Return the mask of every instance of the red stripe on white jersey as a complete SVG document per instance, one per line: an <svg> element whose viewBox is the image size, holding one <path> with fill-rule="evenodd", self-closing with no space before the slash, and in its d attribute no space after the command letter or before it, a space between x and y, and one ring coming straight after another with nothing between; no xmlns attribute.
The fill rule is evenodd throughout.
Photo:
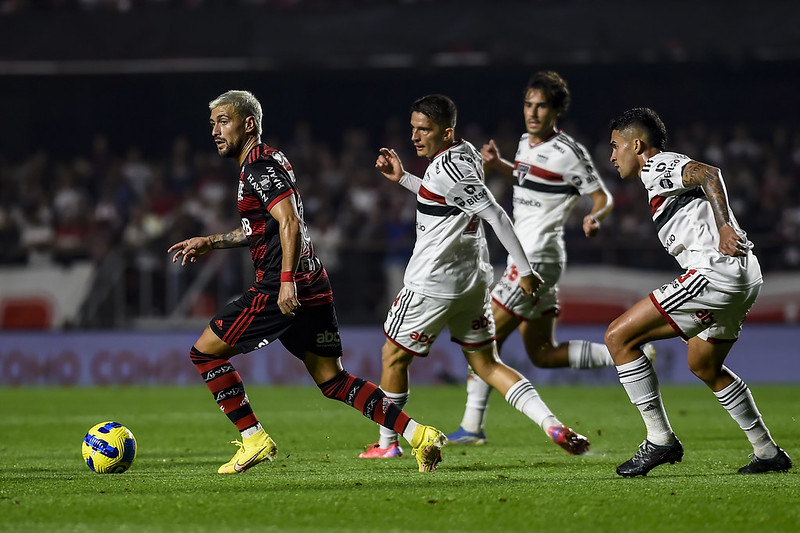
<svg viewBox="0 0 800 533"><path fill-rule="evenodd" d="M564 175L549 171L545 169L524 163L520 163L519 161L515 161L514 169L517 170L521 166L528 166L527 174L533 175L533 176L550 181L563 181L563 176Z"/></svg>
<svg viewBox="0 0 800 533"><path fill-rule="evenodd" d="M662 196L657 195L650 201L651 209L651 216L654 216L659 207L666 201L666 198Z"/></svg>
<svg viewBox="0 0 800 533"><path fill-rule="evenodd" d="M446 204L445 196L441 196L430 191L423 186L420 185L419 194L422 198L436 202L442 204Z"/></svg>

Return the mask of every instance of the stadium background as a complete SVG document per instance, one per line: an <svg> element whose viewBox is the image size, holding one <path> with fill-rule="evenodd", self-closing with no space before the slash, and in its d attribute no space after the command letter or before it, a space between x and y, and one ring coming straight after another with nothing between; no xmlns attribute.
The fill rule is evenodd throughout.
<svg viewBox="0 0 800 533"><path fill-rule="evenodd" d="M501 2L407 1L67 1L0 1L0 86L5 120L0 150L0 385L198 383L187 352L211 313L248 285L252 275L246 250L215 253L187 270L172 265L165 251L170 244L188 236L236 228L234 169L216 156L207 125L207 101L231 87L252 90L264 104L264 140L283 150L294 164L316 245L332 277L350 370L377 380L382 318L396 290L413 241L413 198L387 183L372 169L378 146L396 147L407 166L419 172L425 167L408 149L407 107L416 96L438 91L452 96L460 108L458 132L478 146L492 136L510 157L522 128L519 106L522 88L532 71L552 67L569 81L574 104L560 126L588 146L617 203L599 238L589 242L579 231L580 205L567 229L569 263L562 287L563 319L558 338L601 338L608 321L678 270L656 241L640 182L622 183L607 162L607 121L624 109L642 105L658 109L670 132L670 148L722 166L736 214L756 245L767 280L731 363L747 381L798 381L800 266L800 40L795 25L800 9L794 2L671 2L668 8L650 11L633 2ZM251 383L310 383L294 359L274 353L244 357L238 364ZM458 382L465 373L458 351L442 338L431 357L411 367L416 383ZM514 337L503 356L538 383L615 382L615 373L533 370ZM685 367L680 341L658 343L661 381L694 382ZM492 179L495 195L509 208L510 186ZM493 240L493 260L500 269L506 257Z"/></svg>

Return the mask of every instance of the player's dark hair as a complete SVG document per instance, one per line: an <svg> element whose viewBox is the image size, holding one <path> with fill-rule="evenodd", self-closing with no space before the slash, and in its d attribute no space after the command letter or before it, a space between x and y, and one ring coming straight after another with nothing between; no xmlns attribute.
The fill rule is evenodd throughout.
<svg viewBox="0 0 800 533"><path fill-rule="evenodd" d="M411 112L418 112L426 116L436 124L444 128L454 128L456 124L457 114L457 109L455 104L449 97L439 94L434 94L420 97L412 103Z"/></svg>
<svg viewBox="0 0 800 533"><path fill-rule="evenodd" d="M667 135L666 128L663 122L655 111L649 108L634 108L624 112L624 113L610 122L610 131L616 130L621 131L627 128L633 127L639 129L643 134L644 139L647 144L660 150L665 150L667 139Z"/></svg>
<svg viewBox="0 0 800 533"><path fill-rule="evenodd" d="M571 102L571 96L566 82L556 71L539 71L532 75L525 88L523 95L524 98L529 90L533 89L541 91L547 101L558 114L564 114L568 109Z"/></svg>

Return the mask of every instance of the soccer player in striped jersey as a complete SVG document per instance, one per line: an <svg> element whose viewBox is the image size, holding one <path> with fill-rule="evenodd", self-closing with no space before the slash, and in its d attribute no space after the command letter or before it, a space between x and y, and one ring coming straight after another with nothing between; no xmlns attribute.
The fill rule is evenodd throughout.
<svg viewBox="0 0 800 533"><path fill-rule="evenodd" d="M656 373L639 346L649 341L680 336L688 343L688 368L709 387L722 405L745 433L753 448L752 460L737 471L745 474L788 470L792 465L789 455L775 443L763 421L747 385L723 363L739 335L743 321L757 297L762 283L761 269L750 242L731 211L721 169L694 160L683 154L665 151L667 133L664 124L652 109L635 107L611 122L611 161L623 179L640 178L646 190L659 240L686 272L653 292L611 323L604 338L615 363L621 382L631 401L638 408L645 423L647 435L634 456L617 468L617 474L626 477L644 475L660 464L680 462L684 451L671 426L662 402Z"/></svg>
<svg viewBox="0 0 800 533"><path fill-rule="evenodd" d="M489 286L492 273L482 221L488 222L508 252L519 262L520 289L529 299L542 280L530 267L508 216L485 185L480 153L468 142L455 136L457 109L451 99L443 95L428 95L415 101L411 108L411 139L417 155L430 161L423 178L407 173L394 150L381 148L375 167L388 179L398 183L417 196L416 243L404 275L404 287L397 296L384 322L384 331L387 339L382 349L382 372L380 386L397 405L404 406L409 396L408 368L414 358L427 356L435 340L446 325L453 341L460 345L468 362L478 375L503 395L507 401L537 424L560 446L573 455L584 453L589 447L588 440L561 423L548 408L529 381L500 360L495 341L495 327L490 308ZM389 458L403 455L395 432L383 426L378 441L368 446L360 458ZM440 435L436 445L444 445L447 437Z"/></svg>
<svg viewBox="0 0 800 533"><path fill-rule="evenodd" d="M581 196L588 196L592 203L591 211L583 217L583 231L587 237L594 237L599 231L601 222L612 211L613 201L584 146L557 127L557 122L569 108L571 97L566 81L555 71L539 71L531 77L523 93L523 115L526 131L521 137L513 163L503 158L493 139L483 146L481 152L485 167L514 182L513 193L513 215L515 228L526 254L526 261L542 276L544 283L533 299L524 296L519 286L519 264L509 255L505 272L492 290L492 310L497 329L498 350L515 328L519 330L528 357L535 366L545 368L571 367L578 369L588 369L614 365L605 345L584 340L573 340L557 343L555 333L559 309L557 296L559 280L565 267L567 254L563 235L565 222ZM467 384L467 401L459 429L447 436L451 443L480 445L486 442L484 427L491 388L470 369Z"/></svg>
<svg viewBox="0 0 800 533"><path fill-rule="evenodd" d="M341 365L342 350L331 288L326 270L316 256L303 217L303 205L296 186L292 166L281 152L260 142L262 127L262 108L255 96L246 91L228 91L209 103L212 135L220 156L235 159L239 166L238 199L241 227L228 233L192 238L173 244L168 251L183 266L216 249L249 246L255 270L255 283L239 298L225 306L211 321L190 351L190 356L220 408L241 433L242 441L232 441L239 447L234 456L217 470L222 474L241 473L261 462L274 460L278 447L262 426L250 405L242 380L230 360L234 355L255 350L277 340L292 354L303 362L312 378L325 396L350 405L375 422L387 426L408 440L417 457L420 471L432 471L440 458L440 452L432 443L441 433L434 428L418 424L396 405L374 384L349 374Z"/></svg>

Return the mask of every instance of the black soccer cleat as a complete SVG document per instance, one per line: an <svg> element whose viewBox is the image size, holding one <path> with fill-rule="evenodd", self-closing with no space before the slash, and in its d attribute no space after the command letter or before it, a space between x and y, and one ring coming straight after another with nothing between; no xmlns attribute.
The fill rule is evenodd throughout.
<svg viewBox="0 0 800 533"><path fill-rule="evenodd" d="M669 463L681 462L684 452L681 442L676 438L672 444L668 445L657 445L647 440L642 443L634 456L629 460L617 467L616 472L621 476L625 477L646 476L649 471L662 464Z"/></svg>
<svg viewBox="0 0 800 533"><path fill-rule="evenodd" d="M758 458L755 454L751 455L752 459L749 463L737 471L742 474L753 474L769 472L787 472L792 466L792 462L787 452L779 447L778 452L774 457L766 459Z"/></svg>

